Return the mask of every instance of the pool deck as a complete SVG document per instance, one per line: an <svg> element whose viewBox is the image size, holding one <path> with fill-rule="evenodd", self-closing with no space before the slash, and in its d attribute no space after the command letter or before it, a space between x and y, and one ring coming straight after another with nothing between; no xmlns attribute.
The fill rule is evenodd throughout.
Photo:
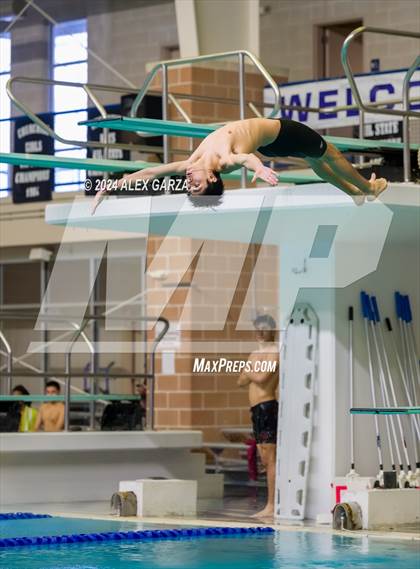
<svg viewBox="0 0 420 569"><path fill-rule="evenodd" d="M196 517L167 517L163 518L153 517L142 518L134 517L116 517L109 514L109 502L84 502L40 504L20 504L14 509L12 505L0 506L0 512L29 511L36 513L45 513L57 516L77 518L131 522L142 522L155 525L186 526L204 526L247 527L267 525L282 531L300 531L341 535L352 537L360 537L367 536L371 538L420 541L420 524L394 528L384 528L379 530L341 531L333 530L330 526L317 524L313 521L273 523L268 520L258 520L252 517L253 513L263 506L260 500L256 501L253 497L229 497L222 500L199 500L199 511Z"/></svg>

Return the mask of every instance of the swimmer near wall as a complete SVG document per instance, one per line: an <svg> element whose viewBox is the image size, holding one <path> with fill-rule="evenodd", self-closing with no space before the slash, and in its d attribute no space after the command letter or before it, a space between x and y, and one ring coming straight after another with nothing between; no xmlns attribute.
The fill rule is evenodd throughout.
<svg viewBox="0 0 420 569"><path fill-rule="evenodd" d="M5 567L63 569L74 566L98 569L142 566L152 569L170 568L219 569L239 563L245 568L349 565L417 568L420 468L419 275L420 101L419 10L413 1L398 0L379 6L374 1L290 0L174 0L101 2L10 0L0 6L0 345L0 547ZM350 532L369 539L345 542Z"/></svg>

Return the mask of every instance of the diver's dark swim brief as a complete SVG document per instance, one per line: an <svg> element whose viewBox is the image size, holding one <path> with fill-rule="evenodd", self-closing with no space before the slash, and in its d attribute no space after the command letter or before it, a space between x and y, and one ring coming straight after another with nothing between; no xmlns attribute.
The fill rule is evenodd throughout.
<svg viewBox="0 0 420 569"><path fill-rule="evenodd" d="M280 130L276 139L270 144L258 148L258 152L268 157L287 156L305 158L305 157L314 158L320 158L325 152L327 148L327 143L321 135L309 127L301 123L287 119L272 119L280 121Z"/></svg>

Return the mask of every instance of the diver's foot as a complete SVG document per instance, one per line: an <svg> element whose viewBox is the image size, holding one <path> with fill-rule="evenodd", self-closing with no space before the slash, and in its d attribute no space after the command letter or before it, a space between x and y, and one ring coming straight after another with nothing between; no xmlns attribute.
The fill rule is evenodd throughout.
<svg viewBox="0 0 420 569"><path fill-rule="evenodd" d="M257 513L252 516L254 518L259 518L257 519L266 518L271 518L271 520L274 516L274 507L269 505L267 505L264 509Z"/></svg>
<svg viewBox="0 0 420 569"><path fill-rule="evenodd" d="M368 201L372 201L378 198L381 193L386 190L388 186L388 182L385 178L381 178L377 179L375 173L372 173L369 182L371 189L367 197Z"/></svg>
<svg viewBox="0 0 420 569"><path fill-rule="evenodd" d="M351 196L355 204L355 205L360 206L364 204L365 203L366 195L361 193L359 194L354 194Z"/></svg>

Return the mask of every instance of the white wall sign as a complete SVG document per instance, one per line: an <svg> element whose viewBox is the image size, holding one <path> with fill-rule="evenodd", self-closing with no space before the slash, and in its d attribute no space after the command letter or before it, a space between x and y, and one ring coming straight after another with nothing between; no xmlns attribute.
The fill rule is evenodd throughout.
<svg viewBox="0 0 420 569"><path fill-rule="evenodd" d="M323 109L318 113L294 110L282 110L280 117L292 119L303 123L315 129L340 127L359 124L359 113L358 109L335 112L328 112L328 107L352 105L354 102L347 78L337 78L317 81L308 81L297 83L287 83L280 86L282 104ZM363 101L369 103L394 99L402 99L402 92L403 82L406 70L393 71L371 74L355 75L356 81ZM413 75L410 85L410 97L420 97L420 70ZM365 121L370 123L394 119L390 115L366 114ZM265 87L264 102L273 104L274 95L270 87ZM420 111L420 101L411 104L411 109ZM402 108L402 104L395 104L388 107L396 110ZM269 112L270 108L266 108L265 115Z"/></svg>

